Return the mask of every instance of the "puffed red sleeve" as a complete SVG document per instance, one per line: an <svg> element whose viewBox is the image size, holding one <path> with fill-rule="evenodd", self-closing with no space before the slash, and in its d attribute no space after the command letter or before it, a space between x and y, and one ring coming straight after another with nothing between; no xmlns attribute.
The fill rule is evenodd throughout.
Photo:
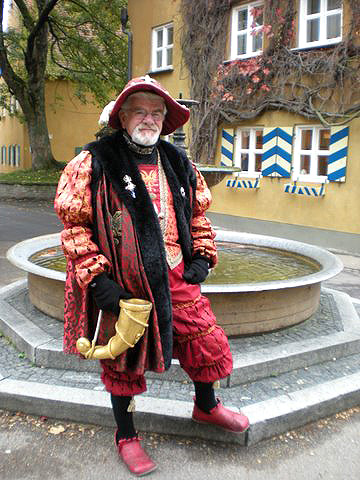
<svg viewBox="0 0 360 480"><path fill-rule="evenodd" d="M193 242L193 254L199 254L208 258L210 262L210 267L214 267L217 263L217 255L216 246L214 241L215 237L215 233L211 225L210 221L205 215L206 210L209 208L212 200L211 193L201 173L193 163L193 165L197 179L197 184L194 204L193 205L192 232Z"/></svg>
<svg viewBox="0 0 360 480"><path fill-rule="evenodd" d="M99 248L92 240L93 233L92 228L93 213L91 203L91 191L90 187L92 170L91 167L91 153L83 150L79 155L72 160L65 168L60 178L55 199L54 206L57 213L64 225L64 229L61 234L62 247L67 260L74 262L77 282L81 288L85 288L92 280L96 276L101 273L110 269L111 265L107 258L99 252Z"/></svg>

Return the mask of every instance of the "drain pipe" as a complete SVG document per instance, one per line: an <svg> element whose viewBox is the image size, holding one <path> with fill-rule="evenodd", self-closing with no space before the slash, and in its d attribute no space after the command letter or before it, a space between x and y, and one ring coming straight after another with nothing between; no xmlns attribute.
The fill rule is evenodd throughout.
<svg viewBox="0 0 360 480"><path fill-rule="evenodd" d="M128 65L127 69L128 75L128 81L130 81L132 77L132 33L131 31L126 29L126 26L129 18L127 8L121 8L121 14L120 18L121 22L122 32L126 34L128 39Z"/></svg>

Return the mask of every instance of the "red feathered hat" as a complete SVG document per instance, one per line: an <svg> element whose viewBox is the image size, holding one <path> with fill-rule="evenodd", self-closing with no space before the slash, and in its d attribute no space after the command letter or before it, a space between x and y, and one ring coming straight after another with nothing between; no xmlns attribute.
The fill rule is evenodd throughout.
<svg viewBox="0 0 360 480"><path fill-rule="evenodd" d="M121 128L120 120L118 115L121 108L127 97L135 92L144 91L150 91L162 97L165 101L167 112L163 124L161 135L166 135L173 132L188 121L190 114L190 112L188 108L182 105L170 96L169 92L162 87L159 83L148 75L135 78L129 81L117 98L110 114L109 121L110 127L117 129Z"/></svg>

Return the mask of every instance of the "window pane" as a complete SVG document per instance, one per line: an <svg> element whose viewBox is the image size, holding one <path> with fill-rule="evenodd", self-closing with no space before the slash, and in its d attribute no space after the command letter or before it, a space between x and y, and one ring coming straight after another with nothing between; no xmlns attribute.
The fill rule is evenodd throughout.
<svg viewBox="0 0 360 480"><path fill-rule="evenodd" d="M157 31L157 47L162 47L163 43L163 31L162 29Z"/></svg>
<svg viewBox="0 0 360 480"><path fill-rule="evenodd" d="M156 55L156 67L159 68L162 66L162 51L158 51Z"/></svg>
<svg viewBox="0 0 360 480"><path fill-rule="evenodd" d="M237 55L241 55L246 53L246 35L239 35L238 38L238 44L237 51Z"/></svg>
<svg viewBox="0 0 360 480"><path fill-rule="evenodd" d="M261 164L262 154L255 154L255 171L257 172L261 172Z"/></svg>
<svg viewBox="0 0 360 480"><path fill-rule="evenodd" d="M307 13L308 15L315 14L320 12L320 0L308 0L307 5Z"/></svg>
<svg viewBox="0 0 360 480"><path fill-rule="evenodd" d="M241 156L241 169L244 171L248 171L249 159L249 158L248 154L244 153L242 153Z"/></svg>
<svg viewBox="0 0 360 480"><path fill-rule="evenodd" d="M330 130L328 129L321 129L319 133L319 150L327 150L329 149L330 139Z"/></svg>
<svg viewBox="0 0 360 480"><path fill-rule="evenodd" d="M252 43L252 51L255 52L256 52L262 49L262 37L263 37L262 33L255 35L251 38L253 38Z"/></svg>
<svg viewBox="0 0 360 480"><path fill-rule="evenodd" d="M167 44L169 45L173 44L173 27L169 27L168 29L167 27Z"/></svg>
<svg viewBox="0 0 360 480"><path fill-rule="evenodd" d="M300 160L300 174L309 174L310 172L310 156L308 155L301 155Z"/></svg>
<svg viewBox="0 0 360 480"><path fill-rule="evenodd" d="M255 132L256 138L256 144L255 148L258 149L262 149L263 147L263 132L262 130L258 130Z"/></svg>
<svg viewBox="0 0 360 480"><path fill-rule="evenodd" d="M250 135L250 131L248 130L243 130L241 133L241 149L249 149Z"/></svg>
<svg viewBox="0 0 360 480"><path fill-rule="evenodd" d="M342 6L342 0L327 0L327 10L331 10L341 8Z"/></svg>
<svg viewBox="0 0 360 480"><path fill-rule="evenodd" d="M246 8L245 10L238 11L238 31L244 30L247 28L248 18L248 13Z"/></svg>
<svg viewBox="0 0 360 480"><path fill-rule="evenodd" d="M312 130L310 129L305 129L301 131L301 150L311 150L312 146Z"/></svg>
<svg viewBox="0 0 360 480"><path fill-rule="evenodd" d="M335 38L340 37L341 33L341 15L339 14L337 15L331 15L327 17L327 39Z"/></svg>
<svg viewBox="0 0 360 480"><path fill-rule="evenodd" d="M172 48L168 48L170 49L167 49L167 65L172 65Z"/></svg>
<svg viewBox="0 0 360 480"><path fill-rule="evenodd" d="M318 41L319 39L319 28L320 22L319 18L315 18L317 19L312 19L307 21L307 42L311 42Z"/></svg>
<svg viewBox="0 0 360 480"><path fill-rule="evenodd" d="M318 170L317 174L322 176L326 176L327 175L328 157L329 156L318 156Z"/></svg>

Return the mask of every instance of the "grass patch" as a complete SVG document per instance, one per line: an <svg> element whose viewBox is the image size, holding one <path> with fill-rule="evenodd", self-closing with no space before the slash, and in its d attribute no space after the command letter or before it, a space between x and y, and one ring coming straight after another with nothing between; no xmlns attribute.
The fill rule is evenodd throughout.
<svg viewBox="0 0 360 480"><path fill-rule="evenodd" d="M62 171L58 169L44 169L34 170L28 169L30 170L22 170L5 173L0 173L0 183L10 184L31 185L57 185Z"/></svg>

